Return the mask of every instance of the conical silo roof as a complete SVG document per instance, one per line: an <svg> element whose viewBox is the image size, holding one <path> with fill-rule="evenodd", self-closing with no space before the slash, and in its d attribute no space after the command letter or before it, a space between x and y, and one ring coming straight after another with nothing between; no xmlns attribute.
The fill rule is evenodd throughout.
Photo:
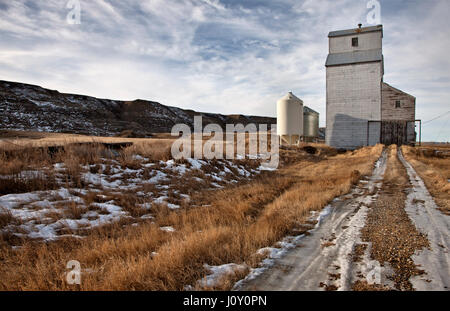
<svg viewBox="0 0 450 311"><path fill-rule="evenodd" d="M286 101L294 102L298 102L298 103L303 105L303 101L296 96L291 92L289 92L289 93L280 99L279 102Z"/></svg>

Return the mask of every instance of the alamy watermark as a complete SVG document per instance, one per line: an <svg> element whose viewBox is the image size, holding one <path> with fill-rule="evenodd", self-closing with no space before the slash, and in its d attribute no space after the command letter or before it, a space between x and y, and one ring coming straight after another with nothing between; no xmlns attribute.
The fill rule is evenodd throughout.
<svg viewBox="0 0 450 311"><path fill-rule="evenodd" d="M66 22L71 25L77 25L81 24L81 5L79 0L69 0L66 5L66 8L70 10L67 14L66 17Z"/></svg>
<svg viewBox="0 0 450 311"><path fill-rule="evenodd" d="M369 0L367 4L367 9L371 10L367 13L367 23L373 25L377 25L381 24L381 5L379 1L377 0Z"/></svg>
<svg viewBox="0 0 450 311"><path fill-rule="evenodd" d="M223 159L225 158L229 160L247 158L264 160L262 166L273 169L277 169L279 162L279 141L276 132L276 124L272 124L270 130L267 124L248 124L245 126L241 124L227 124L224 132L222 127L217 124L208 124L203 128L201 116L195 116L193 134L190 126L183 124L177 124L172 128L171 135L180 137L172 144L171 151L172 157L176 160L189 158L210 160L215 159ZM211 136L211 138L204 143L204 136ZM269 131L270 133L270 151L269 148Z"/></svg>
<svg viewBox="0 0 450 311"><path fill-rule="evenodd" d="M71 270L66 273L66 282L70 285L80 285L81 283L81 265L79 261L75 260L72 260L66 263L66 269L70 269Z"/></svg>

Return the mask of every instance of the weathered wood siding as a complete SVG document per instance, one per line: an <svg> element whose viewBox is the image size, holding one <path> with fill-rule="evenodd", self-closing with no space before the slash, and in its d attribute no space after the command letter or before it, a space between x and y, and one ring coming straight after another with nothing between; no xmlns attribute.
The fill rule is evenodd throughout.
<svg viewBox="0 0 450 311"><path fill-rule="evenodd" d="M383 121L393 120L414 121L415 117L416 99L412 96L393 87L386 83L382 83L382 111L381 116ZM400 108L396 108L396 102L400 100Z"/></svg>
<svg viewBox="0 0 450 311"><path fill-rule="evenodd" d="M414 139L414 133L410 132L411 128L414 129L413 124L407 121L401 121L395 120L397 121L382 121L381 136L381 143L385 145L390 145L395 144L398 146L406 145Z"/></svg>
<svg viewBox="0 0 450 311"><path fill-rule="evenodd" d="M368 133L368 121L373 120L377 121L381 120L381 92L382 70L382 62L327 67L326 71L327 77L327 118L326 143L331 146L341 148L356 148L367 145ZM373 144L379 142L380 132L372 128L369 132L369 141Z"/></svg>
<svg viewBox="0 0 450 311"><path fill-rule="evenodd" d="M402 137L405 135L402 130L398 130L399 136L401 137L384 140L386 141L382 142L386 144L395 142L396 140L398 145L410 143L416 140L415 118L416 104L416 98L404 92L393 87L386 83L382 83L382 109L381 113L383 121L398 121L400 124L404 121L411 121L406 123L406 137ZM400 101L400 107L395 106L397 101ZM395 135L395 133L391 134L385 134L388 135ZM387 131L389 127L383 129ZM396 126L400 128L400 125Z"/></svg>
<svg viewBox="0 0 450 311"><path fill-rule="evenodd" d="M341 53L359 51L363 50L382 49L382 33L380 30L379 32L363 33L333 38L329 38L329 53ZM357 47L352 47L352 38L356 38L354 37L358 37L358 41L359 43Z"/></svg>

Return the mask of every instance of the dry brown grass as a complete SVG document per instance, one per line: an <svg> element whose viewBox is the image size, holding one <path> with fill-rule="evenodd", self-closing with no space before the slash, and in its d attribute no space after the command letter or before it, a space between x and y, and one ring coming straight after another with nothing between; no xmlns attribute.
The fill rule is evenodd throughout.
<svg viewBox="0 0 450 311"><path fill-rule="evenodd" d="M190 198L197 205L190 205L178 211L169 210L166 206L156 206L154 223L145 222L136 227L126 226L120 222L95 229L82 240L66 239L49 244L25 243L21 249L13 250L3 244L0 254L0 289L5 290L181 290L187 285L194 285L206 275L203 264L218 265L233 262L255 266L262 257L254 255L258 249L272 245L288 234L296 234L309 217L311 211L321 209L334 198L349 191L357 176L369 175L373 168L373 164L381 154L382 145L335 156L324 156L312 158L306 156L276 172L266 172L247 184L216 191L199 191ZM70 286L64 281L65 265L70 260L79 260L83 268L93 269L90 273L83 273L81 286ZM172 233L162 232L160 226L172 226L177 230ZM233 282L225 280L220 289L229 289Z"/></svg>
<svg viewBox="0 0 450 311"><path fill-rule="evenodd" d="M80 206L74 202L71 202L67 204L66 209L66 216L70 218L71 219L81 219L82 215L86 212L86 208L82 206Z"/></svg>
<svg viewBox="0 0 450 311"><path fill-rule="evenodd" d="M71 144L86 144L119 143L130 142L134 145L126 149L133 155L139 154L152 160L167 160L171 158L170 153L171 144L179 137L174 137L169 134L163 134L155 135L155 138L132 138L110 137L101 137L70 134L48 133L26 132L16 132L5 135L0 135L0 150L22 150L25 148L32 148L54 146L63 146ZM250 140L258 141L258 134L252 133L253 134L246 133L245 138L245 144L247 152ZM212 136L202 136L202 144L204 145ZM224 141L223 148L225 153L227 143ZM270 139L271 135L269 133L268 138L270 152ZM236 152L236 138L234 141L234 149ZM193 150L194 137L192 136L192 149ZM323 149L325 149L323 145L315 144Z"/></svg>
<svg viewBox="0 0 450 311"><path fill-rule="evenodd" d="M134 155L138 154L146 158L150 159L150 161L160 161L158 160L166 161L172 159L171 152L171 146L174 141L168 140L155 140L149 141L136 142L133 146L126 148L124 153L128 155Z"/></svg>
<svg viewBox="0 0 450 311"><path fill-rule="evenodd" d="M45 148L26 146L21 149L13 150L0 149L0 161L1 165L0 174L0 194L19 193L44 190L50 190L58 187L54 173L53 164L58 163L64 163L66 167L66 172L65 180L67 184L76 187L82 187L83 185L81 178L81 165L86 165L100 162L100 158L104 156L107 151L103 146L96 144L79 146L75 145L67 145L64 150L58 151L52 154ZM22 176L24 171L29 173Z"/></svg>
<svg viewBox="0 0 450 311"><path fill-rule="evenodd" d="M428 190L443 213L450 215L450 184L448 180L450 179L450 157L437 157L434 152L423 152L422 150L410 147L403 146L402 149L406 159L411 163L416 171L423 180ZM442 147L440 148L450 152L450 148L445 149ZM433 151L430 146L426 149Z"/></svg>
<svg viewBox="0 0 450 311"><path fill-rule="evenodd" d="M9 210L5 209L0 207L0 229L2 229L7 226L11 224L18 223L19 221L19 220L15 218Z"/></svg>
<svg viewBox="0 0 450 311"><path fill-rule="evenodd" d="M113 152L100 143L123 142L110 138L91 138L90 143L85 136L77 140L58 140L46 138L29 142L25 139L20 139L13 144L0 140L0 194L19 193L34 191L55 189L57 187L52 164L59 163L65 163L65 181L68 187L84 188L81 176L82 170L80 166L97 165L89 169L95 174L95 169L99 170L102 159L110 159L115 156L123 168L139 168L142 163L133 156L140 155L147 158L151 161L167 160L171 157L170 152L171 140L154 140L150 139L137 141L132 146ZM64 149L51 153L46 146L64 146ZM34 176L30 178L29 176L23 177L19 174L24 171L34 171ZM87 142L90 144L75 144L80 142Z"/></svg>
<svg viewBox="0 0 450 311"><path fill-rule="evenodd" d="M57 160L61 162L68 161L78 161L82 164L93 164L98 163L100 158L109 158L112 154L101 145L105 143L132 143L132 145L120 151L120 162L125 167L134 167L137 161L133 157L137 155L147 158L151 161L166 161L171 159L171 147L176 138L169 135L159 135L163 138L130 138L108 137L98 137L69 134L41 133L27 133L17 132L17 137L8 135L5 139L0 137L0 161L5 163L0 168L0 174L11 174L22 171L30 164L34 164L35 167L42 167ZM65 146L65 150L60 152L52 158L47 152L45 148L59 146ZM245 149L248 154L249 148L249 141L258 141L258 134L252 134L246 133L245 140ZM334 149L317 144L308 144L314 146L320 146L319 152L334 150ZM202 147L211 137L209 136L202 136ZM191 136L191 143L192 157L194 148L194 136ZM226 151L227 142L223 142L224 159ZM235 138L234 145L235 155L237 151L237 142ZM270 133L268 136L269 142L268 150L270 151ZM8 156L13 151L14 157L8 157Z"/></svg>
<svg viewBox="0 0 450 311"><path fill-rule="evenodd" d="M53 174L47 174L43 173L31 178L25 178L18 175L12 175L5 178L0 178L0 195L4 195L14 193L25 193L27 192L44 190L55 189L56 183Z"/></svg>
<svg viewBox="0 0 450 311"><path fill-rule="evenodd" d="M69 144L82 143L120 143L127 142L138 143L142 142L147 143L156 142L169 142L175 140L167 135L162 138L151 139L145 138L130 138L90 136L71 134L51 133L17 132L17 135L6 135L0 136L0 149L9 150L14 150L21 149L25 147L61 146Z"/></svg>

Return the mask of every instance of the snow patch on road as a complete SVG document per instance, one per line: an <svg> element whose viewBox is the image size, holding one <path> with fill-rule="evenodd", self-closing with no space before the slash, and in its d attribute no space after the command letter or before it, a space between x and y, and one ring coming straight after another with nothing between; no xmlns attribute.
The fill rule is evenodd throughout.
<svg viewBox="0 0 450 311"><path fill-rule="evenodd" d="M410 218L413 222L417 229L427 236L430 243L430 249L425 249L417 252L412 258L417 265L427 273L425 275L413 277L410 280L416 290L430 291L439 290L448 290L450 286L450 258L449 254L450 244L450 216L446 215L439 211L437 206L421 178L416 172L410 163L405 160L400 150L399 157L406 169L409 177L412 188L408 190L408 194L405 208Z"/></svg>
<svg viewBox="0 0 450 311"><path fill-rule="evenodd" d="M352 254L356 244L361 243L360 236L360 230L364 225L369 205L375 200L378 194L367 190L372 189L379 189L385 172L387 155L385 151L376 163L372 175L368 181L361 183L348 194L334 200L319 213L311 213L317 220L316 227L309 231L310 234L297 237L295 241L285 245L286 249L275 250L271 248L263 249L259 252L268 252L269 256L258 269L252 269L250 274L243 280L236 283L234 290L322 290L321 283L326 282L328 286L334 285L340 290L349 290L354 278L354 266L352 260ZM333 280L329 280L331 275L340 276ZM290 269L287 274L285 268Z"/></svg>

